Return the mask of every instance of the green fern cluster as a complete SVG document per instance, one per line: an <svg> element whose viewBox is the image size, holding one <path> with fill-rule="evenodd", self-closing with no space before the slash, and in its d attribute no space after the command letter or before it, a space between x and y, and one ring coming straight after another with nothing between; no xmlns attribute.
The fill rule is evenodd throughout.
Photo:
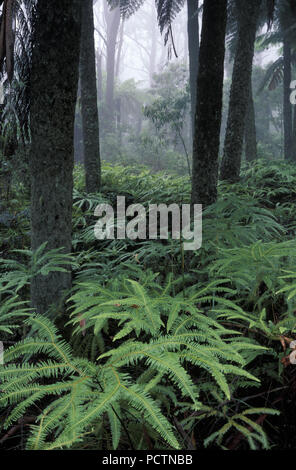
<svg viewBox="0 0 296 470"><path fill-rule="evenodd" d="M251 354L261 354L265 349L241 337L236 332L223 327L208 314L196 307L196 303L207 304L213 300L212 289L219 290L218 283L196 293L188 292L186 298L182 295L170 297L171 282L163 291L154 283L156 295L149 295L146 288L131 279L120 286L117 292L88 283L79 286L80 293L75 293L71 300L76 305L72 314L75 322L80 322L83 317L96 335L102 334L107 322L117 321L118 329L113 341L120 343L114 348L105 346L105 352L99 356L95 362L74 357L70 347L63 341L50 321L41 316L29 316L25 323L32 328L30 336L8 349L5 354L5 366L0 370L1 390L0 406L14 406L5 423L6 427L40 403L44 403L44 397L51 397L31 431L27 444L27 449L52 449L72 447L94 432L97 425L104 416L108 416L114 449L118 447L122 433L128 433L126 422L141 422L171 448L181 448L176 431L164 412L164 407L176 405L182 399L189 399L191 410L199 410L203 406L199 400L199 388L202 384L201 370L212 378L227 399L231 399L231 391L227 378L242 377L255 383L259 380L245 369ZM236 307L229 302L221 300L226 310ZM134 447L142 445L134 435ZM150 278L149 285L153 284Z"/></svg>
<svg viewBox="0 0 296 470"><path fill-rule="evenodd" d="M215 312L227 312L242 311L235 304L217 294L229 291L221 286L226 280L212 283L201 289L192 288L175 295L169 295L176 285L170 281L163 290L151 277L157 277L151 274L143 285L133 280L116 280L110 289L101 286L95 282L83 282L78 284L74 294L69 301L75 303L71 315L76 326L75 333L81 333L81 319L86 326L87 334L93 333L103 342L102 350L106 349L106 342L103 337L113 335L110 331L112 320L117 324L113 327L116 332L112 338L112 342L120 342L117 347L104 353L100 358L106 360L106 368L110 364L118 364L125 367L135 366L143 360L148 367L152 365L155 371L171 375L177 387L181 387L180 393L187 392L194 402L197 398L198 388L186 371L193 368L205 370L217 383L228 399L231 394L226 376L231 374L247 377L252 380L257 380L241 367L247 363L248 351L259 353L266 350L252 342L240 337L237 331L226 329L213 319Z"/></svg>
<svg viewBox="0 0 296 470"><path fill-rule="evenodd" d="M239 298L245 297L245 301L252 301L256 309L261 310L266 301L276 297L282 283L280 282L282 273L284 268L291 268L295 265L296 257L296 245L293 239L292 241L262 243L260 241L252 244L228 249L219 249L219 258L210 266L210 275L216 279L220 277L229 276ZM264 285L264 290L260 294L260 286Z"/></svg>
<svg viewBox="0 0 296 470"><path fill-rule="evenodd" d="M64 254L62 249L47 250L45 241L36 251L28 250L12 250L11 253L25 260L24 262L16 259L6 259L0 258L0 271L1 275L0 280L0 289L4 290L7 292L18 293L24 286L29 286L32 278L38 275L48 275L50 272L55 271L65 272L71 266L75 266L75 259L70 255Z"/></svg>

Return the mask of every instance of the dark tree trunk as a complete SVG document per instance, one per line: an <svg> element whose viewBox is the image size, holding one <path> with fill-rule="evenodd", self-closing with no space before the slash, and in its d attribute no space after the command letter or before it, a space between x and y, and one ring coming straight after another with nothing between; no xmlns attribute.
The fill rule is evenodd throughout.
<svg viewBox="0 0 296 470"><path fill-rule="evenodd" d="M97 103L96 68L94 33L93 0L83 0L82 16L81 39L80 66L81 100L82 121L84 152L85 178L86 184L86 192L93 193L100 191L101 177L100 150L99 133L99 123Z"/></svg>
<svg viewBox="0 0 296 470"><path fill-rule="evenodd" d="M245 149L246 161L250 162L257 159L257 135L256 130L255 109L254 104L252 84L252 80L251 79L250 88L250 94L249 99L246 116L245 131Z"/></svg>
<svg viewBox="0 0 296 470"><path fill-rule="evenodd" d="M239 180L245 127L246 116L250 93L250 86L252 74L252 68L254 53L254 45L256 37L257 26L260 9L260 0L237 0L237 4L239 13L239 25L238 38L234 63L230 96L227 126L224 147L224 152L221 167L221 179L235 182Z"/></svg>
<svg viewBox="0 0 296 470"><path fill-rule="evenodd" d="M205 0L203 12L203 22L199 58L199 69L197 83L197 91L193 157L192 188L192 204L202 204L206 206L216 202L217 196L218 160L222 110L224 65L225 47L225 39L227 12L227 0L218 0L214 2L211 0Z"/></svg>
<svg viewBox="0 0 296 470"><path fill-rule="evenodd" d="M32 139L31 164L31 244L34 252L42 243L47 242L47 249L63 248L65 253L71 252L73 169L73 141L75 109L77 93L79 58L81 0L38 0L34 25L31 85L31 133ZM71 287L71 273L57 273L35 277L31 285L31 305L40 313L45 313L53 303L56 312L60 312L59 307L63 306L63 292Z"/></svg>
<svg viewBox="0 0 296 470"><path fill-rule="evenodd" d="M292 78L291 69L291 47L290 42L286 37L284 40L284 96L283 114L284 122L284 156L285 160L292 160L292 106L290 100L290 95L291 91L290 86Z"/></svg>
<svg viewBox="0 0 296 470"><path fill-rule="evenodd" d="M199 54L199 20L198 16L199 0L187 0L188 18L188 40L189 58L190 80L191 104L192 128L192 134L193 134L195 119L196 103L197 81L198 72Z"/></svg>

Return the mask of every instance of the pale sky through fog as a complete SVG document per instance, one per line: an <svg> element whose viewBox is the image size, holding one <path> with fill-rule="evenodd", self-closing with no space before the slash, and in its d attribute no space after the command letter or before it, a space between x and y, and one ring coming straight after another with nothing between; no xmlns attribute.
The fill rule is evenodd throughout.
<svg viewBox="0 0 296 470"><path fill-rule="evenodd" d="M281 50L280 46L273 46L275 47L271 47L260 53L255 54L255 62L256 64L265 66L271 62L275 61L281 54Z"/></svg>
<svg viewBox="0 0 296 470"><path fill-rule="evenodd" d="M124 29L124 36L119 77L121 82L131 79L135 80L140 88L149 86L149 52L151 48L151 38L154 34L157 39L157 46L155 72L160 72L168 62L168 48L164 46L164 37L160 35L156 17L155 0L146 0L143 6L131 17L125 22ZM187 15L186 3L184 7L177 17L173 24L173 32L175 45L178 55L176 59L172 53L171 61L178 60L188 63ZM99 32L95 33L97 49L104 52L104 47L105 25L103 9L105 0L97 1L94 8L96 27ZM254 60L256 65L265 66L279 57L280 51L280 46L275 46L265 50L261 53L256 53ZM201 29L201 20L202 15L200 15L200 31Z"/></svg>

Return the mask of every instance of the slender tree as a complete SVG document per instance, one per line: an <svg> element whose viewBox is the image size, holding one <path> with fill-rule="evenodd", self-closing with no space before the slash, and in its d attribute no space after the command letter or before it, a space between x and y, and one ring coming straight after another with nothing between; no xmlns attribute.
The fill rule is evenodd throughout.
<svg viewBox="0 0 296 470"><path fill-rule="evenodd" d="M256 129L255 110L253 94L252 79L249 87L250 91L248 104L246 116L245 129L245 149L246 161L250 162L257 159L257 134Z"/></svg>
<svg viewBox="0 0 296 470"><path fill-rule="evenodd" d="M286 160L296 159L296 155L293 155L293 146L295 149L295 144L293 141L293 117L292 106L290 102L290 95L291 91L290 86L292 79L292 46L295 45L295 30L296 8L295 0L281 0L278 5L277 14L278 12L278 24L279 30L282 36L283 44L283 112L284 134L284 156Z"/></svg>
<svg viewBox="0 0 296 470"><path fill-rule="evenodd" d="M227 18L227 0L218 0L214 2L211 0L204 0L202 30L199 57L199 68L197 84L197 98L193 155L192 194L191 200L194 205L200 203L206 206L215 202L217 198L218 160L222 110L223 88L225 45L226 22Z"/></svg>
<svg viewBox="0 0 296 470"><path fill-rule="evenodd" d="M222 180L228 180L234 182L239 180L246 117L251 89L250 88L252 73L252 68L254 53L254 47L258 22L261 6L261 0L235 0L238 14L238 35L232 78L227 125L225 138L223 159L222 160L220 176Z"/></svg>
<svg viewBox="0 0 296 470"><path fill-rule="evenodd" d="M289 38L284 38L283 56L284 64L283 94L283 111L284 133L284 155L286 160L291 160L292 156L292 107L290 101L290 92L291 94L290 86L292 78L291 61L291 46Z"/></svg>
<svg viewBox="0 0 296 470"><path fill-rule="evenodd" d="M94 193L100 191L101 175L100 154L99 131L99 123L97 101L96 68L96 62L94 36L93 0L83 0L82 16L81 37L80 66L81 104L84 153L84 163L85 169L86 189L88 193Z"/></svg>
<svg viewBox="0 0 296 470"><path fill-rule="evenodd" d="M193 133L194 127L196 104L197 78L198 74L199 52L199 15L198 17L199 0L187 0L188 22L188 40L189 58L190 80L191 104L192 128Z"/></svg>
<svg viewBox="0 0 296 470"><path fill-rule="evenodd" d="M31 135L32 139L31 154L31 242L34 252L46 241L48 249L62 248L67 253L71 252L73 169L73 132L78 79L80 34L81 34L81 10L82 0L39 0L36 5L36 13L34 23L31 86ZM48 275L35 277L31 285L31 304L39 313L43 313L53 304L62 306L63 292L71 287L71 273L56 272Z"/></svg>
<svg viewBox="0 0 296 470"><path fill-rule="evenodd" d="M106 53L106 65L107 73L106 88L104 108L104 128L106 125L106 130L112 131L114 127L115 115L115 102L114 98L115 80L116 51L116 44L119 31L121 14L120 13L120 8L116 7L110 11L106 3L104 3L105 9L105 15L107 26Z"/></svg>
<svg viewBox="0 0 296 470"><path fill-rule="evenodd" d="M267 85L269 90L274 90L281 82L283 85L283 116L284 138L284 158L287 160L296 160L296 144L295 121L292 108L290 101L290 95L291 91L290 87L292 76L292 65L295 64L296 58L295 45L296 47L295 34L296 8L296 4L294 0L281 0L276 3L276 7L274 13L274 28L272 33L269 33L264 43L267 46L276 42L283 44L283 55L274 61L268 68L259 88L260 93Z"/></svg>

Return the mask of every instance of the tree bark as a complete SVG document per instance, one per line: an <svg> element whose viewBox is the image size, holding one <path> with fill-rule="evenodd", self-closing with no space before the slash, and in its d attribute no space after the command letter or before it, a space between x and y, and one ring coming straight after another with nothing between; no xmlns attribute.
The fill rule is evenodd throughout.
<svg viewBox="0 0 296 470"><path fill-rule="evenodd" d="M290 42L288 38L284 38L284 80L283 84L284 88L284 101L283 108L284 130L284 156L285 160L292 160L292 106L290 100L290 95L291 91L290 86L292 78L291 67L291 46Z"/></svg>
<svg viewBox="0 0 296 470"><path fill-rule="evenodd" d="M71 252L73 171L73 143L75 108L77 93L81 18L81 0L38 0L36 7L36 15L34 23L31 86L31 128L32 148L30 157L31 175L31 250L36 251L42 243L47 242L47 249L63 248L65 253ZM48 275L35 277L31 285L31 303L38 313L44 314L53 303L57 314L63 303L64 291L71 287L71 273L54 272Z"/></svg>
<svg viewBox="0 0 296 470"><path fill-rule="evenodd" d="M246 116L250 93L250 86L252 74L252 68L254 53L254 47L261 1L259 0L236 0L238 5L239 17L239 25L238 38L234 63L230 96L227 126L224 147L224 152L221 167L221 171L220 176L222 180L227 180L231 182L235 182L239 180L240 174L241 162Z"/></svg>
<svg viewBox="0 0 296 470"><path fill-rule="evenodd" d="M217 198L218 160L220 135L222 111L223 88L225 45L225 39L227 12L227 0L205 0L203 11L203 21L199 57L199 69L197 83L196 111L193 154L192 189L191 204L202 204L206 206L215 202Z"/></svg>
<svg viewBox="0 0 296 470"><path fill-rule="evenodd" d="M249 162L253 161L257 159L257 135L256 130L255 109L254 104L252 84L252 80L251 79L250 88L250 92L248 105L247 110L245 128L245 150L246 160Z"/></svg>
<svg viewBox="0 0 296 470"><path fill-rule="evenodd" d="M94 39L94 27L93 4L93 0L84 0L82 11L81 42L80 63L81 103L82 121L84 152L84 158L86 191L89 193L95 193L100 190L101 180L100 145L99 138L99 123L97 101L96 68L95 46Z"/></svg>
<svg viewBox="0 0 296 470"><path fill-rule="evenodd" d="M194 131L196 104L197 80L198 73L199 53L199 18L198 16L199 0L187 0L188 20L188 39L189 59L190 81L191 103L192 130L192 136Z"/></svg>

